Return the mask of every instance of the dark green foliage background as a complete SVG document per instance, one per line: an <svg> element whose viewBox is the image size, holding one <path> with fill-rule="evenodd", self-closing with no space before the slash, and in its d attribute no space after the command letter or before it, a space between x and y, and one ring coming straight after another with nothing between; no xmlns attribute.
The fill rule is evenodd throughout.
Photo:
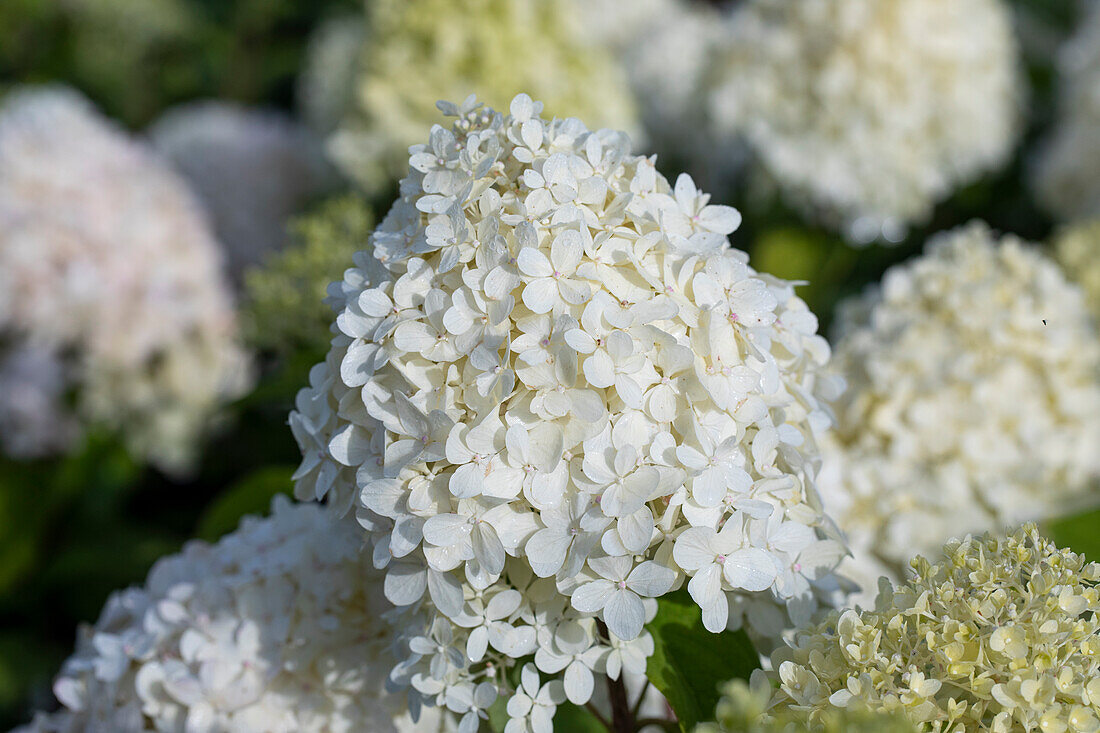
<svg viewBox="0 0 1100 733"><path fill-rule="evenodd" d="M314 344L260 354L262 380L255 391L231 407L229 425L210 441L193 476L174 480L133 462L110 436L91 436L82 451L63 460L18 463L0 458L0 729L26 720L32 709L52 706L49 681L72 648L77 622L94 620L110 591L141 581L157 557L176 550L191 536L212 540L235 527L241 515L264 511L274 493L287 492L298 452L285 421L297 389L306 383L309 366L324 357ZM295 78L310 28L333 12L360 6L352 0L180 0L183 15L147 42L129 28L122 33L108 21L83 21L62 0L0 0L0 91L21 83L61 82L80 88L108 114L137 131L174 103L212 96L292 110ZM754 198L739 190L715 192L715 200L736 205L745 217L733 244L749 251L757 268L783 277L812 281L800 290L828 330L834 304L880 278L886 268L919 252L927 234L981 217L996 228L1041 241L1051 233L1052 223L1034 204L1026 183L1032 155L1052 120L1054 96L1051 45L1025 43L1030 90L1028 127L1023 144L1009 167L960 191L937 208L932 220L894 248L849 249L833 232L808 222L777 198ZM710 712L718 694L690 676L699 671L681 658L685 649L664 644L697 608L679 595L665 600L654 628L659 648L650 671L655 683L668 689L685 674L698 690L696 698L671 701L684 718L696 719ZM1013 0L1014 7L1047 25L1055 44L1074 26L1075 0ZM1100 514L1053 526L1056 539L1092 553ZM741 636L732 635L713 644L732 667L723 673L745 673ZM564 711L576 730L589 729L593 719L581 708ZM118 6L137 7L156 0L113 0ZM390 204L385 199L372 202L378 215Z"/></svg>

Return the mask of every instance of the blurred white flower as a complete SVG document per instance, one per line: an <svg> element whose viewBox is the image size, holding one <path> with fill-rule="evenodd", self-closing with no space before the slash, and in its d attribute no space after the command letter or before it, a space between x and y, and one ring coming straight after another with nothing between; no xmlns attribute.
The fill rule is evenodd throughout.
<svg viewBox="0 0 1100 733"><path fill-rule="evenodd" d="M1051 138L1046 142L1039 160L1035 178L1035 190L1044 206L1063 220L1078 220L1100 216L1100 174L1096 162L1100 153L1100 6L1096 3L1082 3L1083 18L1076 33L1058 52L1057 59L1059 97L1058 116Z"/></svg>
<svg viewBox="0 0 1100 733"><path fill-rule="evenodd" d="M356 14L343 14L324 20L310 35L297 85L297 105L308 124L319 134L327 135L335 130L354 101L355 84L359 69L359 61L366 33L362 17Z"/></svg>
<svg viewBox="0 0 1100 733"><path fill-rule="evenodd" d="M1019 131L1021 76L1009 9L999 0L910 0L904 3L875 0L750 0L734 9L713 78L711 116L718 129L746 139L766 171L801 205L821 209L826 216L839 218L854 243L898 239L909 222L926 218L934 204L958 187L1007 162Z"/></svg>
<svg viewBox="0 0 1100 733"><path fill-rule="evenodd" d="M830 511L851 540L856 561L851 570L864 583L864 601L871 600L879 573L899 580L913 552L932 552L944 539L974 531L997 531L1010 524L1067 513L1090 498L1090 482L1100 475L1100 343L1080 290L1067 281L1055 263L1011 235L998 239L984 224L978 223L932 238L924 255L888 271L880 288L841 308L835 364L849 384L837 407L839 444L831 451L820 484Z"/></svg>
<svg viewBox="0 0 1100 733"><path fill-rule="evenodd" d="M0 104L0 330L9 349L48 353L63 361L54 394L75 391L77 419L119 430L133 449L168 469L185 466L200 431L220 401L239 395L247 381L230 296L220 269L219 252L199 206L180 179L157 161L151 152L103 119L77 93L59 88L13 90ZM29 412L10 401L3 407L4 444L44 432L41 422L51 410ZM30 446L18 452L39 453L73 435L68 410L55 408L59 421L40 449ZM10 421L21 411L26 420Z"/></svg>
<svg viewBox="0 0 1100 733"><path fill-rule="evenodd" d="M636 111L623 71L599 43L589 41L583 32L583 3L564 0L373 0L366 3L365 28L351 108L329 140L330 154L345 174L373 193L403 175L408 162L407 147L423 139L423 131L434 123L434 102L441 98L460 99L473 92L491 103L504 104L522 90L544 99L550 112L561 117L574 116L629 129L636 127ZM341 86L344 67L335 65L329 70L333 79L313 86ZM449 151L457 161L457 150Z"/></svg>
<svg viewBox="0 0 1100 733"><path fill-rule="evenodd" d="M266 254L281 249L286 239L286 220L311 198L332 184L334 173L328 168L320 141L290 118L276 111L248 109L225 101L201 101L170 109L151 126L149 133L154 147L189 181L209 213L217 235L224 248L229 272L239 282L245 267L262 262Z"/></svg>
<svg viewBox="0 0 1100 733"><path fill-rule="evenodd" d="M335 521L329 512L318 505L292 504L280 496L267 519L245 518L239 529L214 545L196 542L155 564L145 585L111 595L97 624L80 630L76 653L66 661L53 689L64 708L58 713L38 716L24 731L162 731L167 730L252 732L440 730L445 721L431 710L415 724L404 708L403 697L385 692L393 633L379 588L383 579L361 551L354 520Z"/></svg>
<svg viewBox="0 0 1100 733"><path fill-rule="evenodd" d="M631 156L623 133L587 130L577 119L544 120L541 105L520 94L505 117L473 101L439 107L457 119L450 130L434 126L427 145L413 146L402 195L372 237L374 264L365 252L330 290L339 330L325 364L316 366L290 420L304 454L297 490L302 498L328 497L339 509L353 504L387 578L385 593L407 624L403 638L437 640L410 646L393 679L411 684L424 704L453 707L454 695L484 688L512 697L510 730L542 729L562 695L580 705L593 693L592 673L639 672L654 646L643 626L656 612L656 598L689 580L703 564L678 564L675 549L695 526L737 545L727 572L707 580L708 629L741 626L744 596L760 600L762 624L773 632L811 612L842 553L816 498L817 440L831 420L818 399L835 385L821 372L830 350L790 284L755 272L726 238L741 221L736 209L711 203L686 175L672 188L647 157ZM525 673L521 691L512 691L507 672L534 644L538 671L563 677L544 682ZM463 708L463 731L476 729L480 712Z"/></svg>
<svg viewBox="0 0 1100 733"><path fill-rule="evenodd" d="M726 136L717 135L708 110L708 81L712 65L727 36L723 17L714 5L696 0L637 0L629 4L629 12L625 12L622 0L576 0L582 9L584 31L600 44L611 48L625 71L638 106L646 144L665 159L687 167L707 184L728 183L739 168L743 157L740 146Z"/></svg>

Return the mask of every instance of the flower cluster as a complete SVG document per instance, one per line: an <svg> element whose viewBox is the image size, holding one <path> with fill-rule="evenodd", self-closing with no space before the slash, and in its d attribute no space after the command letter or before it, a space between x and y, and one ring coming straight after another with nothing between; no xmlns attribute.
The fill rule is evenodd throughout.
<svg viewBox="0 0 1100 733"><path fill-rule="evenodd" d="M716 722L699 725L694 733L918 733L917 727L900 713L876 711L855 705L842 708L823 709L816 712L811 724L809 712L788 707L779 709L769 716L767 709L772 697L772 689L765 678L757 677L748 685L742 680L734 680L726 685L716 710Z"/></svg>
<svg viewBox="0 0 1100 733"><path fill-rule="evenodd" d="M229 271L237 281L246 266L256 264L283 244L285 221L306 201L330 185L333 174L325 160L321 144L309 132L288 117L273 111L250 110L227 102L209 101L189 104L169 110L149 129L153 144L191 184L206 208L225 251Z"/></svg>
<svg viewBox="0 0 1100 733"><path fill-rule="evenodd" d="M1054 240L1054 246L1057 258L1070 278L1080 285L1097 323L1100 324L1100 220L1093 220L1065 228L1057 234Z"/></svg>
<svg viewBox="0 0 1100 733"><path fill-rule="evenodd" d="M182 182L142 147L106 122L76 93L58 88L10 92L0 109L0 327L5 349L30 350L61 365L50 370L65 377L65 385L38 391L44 400L55 394L58 416L68 412L61 398L74 389L80 419L120 430L133 449L170 468L186 462L191 442L219 402L243 388L243 356L235 342L236 327L230 296L219 268L218 249L200 209ZM26 437L20 407L3 400L4 445ZM39 447L48 448L68 429L64 418ZM26 417L39 421L46 414L36 411ZM38 445L25 453L41 453Z"/></svg>
<svg viewBox="0 0 1100 733"><path fill-rule="evenodd" d="M998 240L985 224L977 223L933 238L923 256L888 271L880 288L841 308L835 364L849 385L837 407L838 445L821 483L828 508L851 539L855 557L885 562L856 578L871 581L883 572L897 577L913 552L932 552L947 538L1067 512L1087 495L1088 482L1100 472L1100 343L1078 288L1067 282L1057 265L1036 249L1009 235Z"/></svg>
<svg viewBox="0 0 1100 733"><path fill-rule="evenodd" d="M478 715L509 685L505 672L517 659L535 653L508 705L513 730L543 730L559 701L587 702L597 674L642 673L653 645L643 626L655 611L655 598L686 582L711 632L741 624L746 613L754 632L775 633L783 624L776 601L802 622L814 609L816 583L827 583L844 549L828 535L814 486L820 433L831 421L818 399L836 386L821 373L830 348L815 332L817 321L787 283L754 271L726 237L740 225L736 209L712 204L685 174L671 187L647 157L630 155L624 133L587 130L577 118L543 120L540 105L521 93L504 116L468 100L461 106L439 103L455 124L432 127L429 144L414 146L399 199L331 295L339 312L331 352L315 369L289 420L304 454L295 489L301 499L325 498L339 510L353 506L373 545L376 564L386 570L385 596L401 609L408 652L393 673L429 703L463 714L463 731L476 729Z"/></svg>
<svg viewBox="0 0 1100 733"><path fill-rule="evenodd" d="M244 297L242 305L242 328L250 345L287 356L302 348L312 354L325 354L331 338L329 330L334 317L331 309L323 302L328 284L340 276L354 255L368 239L374 222L371 210L360 197L350 194L326 202L314 211L292 223L293 244L271 258L262 266L246 271Z"/></svg>
<svg viewBox="0 0 1100 733"><path fill-rule="evenodd" d="M568 0L372 0L367 3L366 31L354 108L330 142L333 158L349 176L369 190L377 190L404 174L408 146L422 139L423 131L434 122L433 103L440 98L461 99L472 91L498 105L524 90L544 100L552 114L578 116L599 124L632 129L635 123L634 103L621 69L600 46L584 42L576 20L583 15L579 3Z"/></svg>
<svg viewBox="0 0 1100 733"><path fill-rule="evenodd" d="M53 715L39 715L24 731L28 733L66 733L78 731L262 731L273 733L352 731L420 731L440 728L441 718L429 715L414 725L398 696L385 693L387 663L393 636L379 588L383 580L362 552L354 520L336 522L324 508L308 504L292 504L282 496L273 503L273 515L265 519L245 518L239 529L214 545L196 542L155 564L145 586L112 594L95 626L81 629L75 654L66 661L53 689L63 708Z"/></svg>
<svg viewBox="0 0 1100 733"><path fill-rule="evenodd" d="M933 565L920 556L911 562L916 577L895 588L883 579L875 610L834 612L820 623L797 632L789 646L772 655L781 685L774 703L810 713L811 720L836 708L867 706L874 710L900 711L924 730L1005 733L1012 731L1096 731L1100 726L1100 566L1041 537L1034 525L1027 525L1007 538L971 537L945 545L942 560Z"/></svg>
<svg viewBox="0 0 1100 733"><path fill-rule="evenodd" d="M1046 208L1064 219L1071 220L1100 216L1100 183L1096 161L1100 153L1100 9L1095 3L1081 6L1087 12L1076 34L1060 51L1058 56L1059 86L1059 120L1040 160L1036 178L1036 193Z"/></svg>
<svg viewBox="0 0 1100 733"><path fill-rule="evenodd" d="M719 126L746 139L767 171L802 204L817 206L842 220L854 242L899 238L907 222L925 217L934 203L957 186L1006 161L1017 134L1020 79L1010 13L1000 0L911 0L903 3L874 0L751 0L735 10L712 94L712 117Z"/></svg>

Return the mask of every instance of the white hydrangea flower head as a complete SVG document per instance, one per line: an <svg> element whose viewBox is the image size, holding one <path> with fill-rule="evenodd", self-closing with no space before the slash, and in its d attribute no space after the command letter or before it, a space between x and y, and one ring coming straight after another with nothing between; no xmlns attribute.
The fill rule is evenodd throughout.
<svg viewBox="0 0 1100 733"><path fill-rule="evenodd" d="M788 283L754 271L727 239L741 220L735 208L712 204L685 174L671 187L647 157L630 155L625 133L588 130L577 118L543 120L542 105L521 93L505 116L468 99L460 106L439 103L454 125L432 127L429 144L413 146L400 198L330 296L338 314L331 352L314 370L289 420L304 454L295 489L302 499L325 498L340 511L353 507L386 574L385 594L405 618L408 652L393 674L431 704L463 714L462 731L472 731L497 694L513 695L505 671L533 652L533 671L522 674L523 703L512 701L512 730L541 730L545 713L563 698L582 705L592 693L594 674L643 673L654 644L643 627L656 611L655 599L685 582L715 633L749 618L751 631L773 633L783 626L782 606L797 620L806 620L844 549L830 534L814 488L820 434L831 422L820 398L836 390L822 372L830 348L816 333L816 320Z"/></svg>
<svg viewBox="0 0 1100 733"><path fill-rule="evenodd" d="M1035 182L1037 195L1046 208L1064 220L1077 220L1100 216L1100 174L1096 162L1100 153L1100 24L1100 5L1094 2L1082 4L1085 14L1077 31L1058 53L1059 88L1059 118L1040 158Z"/></svg>
<svg viewBox="0 0 1100 733"><path fill-rule="evenodd" d="M1100 566L1041 537L1033 524L1026 526L1007 537L970 537L948 543L935 565L920 557L912 561L910 579L895 588L884 578L875 610L833 612L819 623L797 631L789 646L780 649L772 656L780 686L773 701L772 714L790 710L820 723L839 708L901 713L923 730L973 733L1046 732L1081 733L1100 729Z"/></svg>
<svg viewBox="0 0 1100 733"><path fill-rule="evenodd" d="M326 162L322 144L312 133L289 117L277 111L247 108L233 103L211 100L190 103L167 110L148 130L154 147L187 179L209 213L217 235L224 248L229 271L238 283L245 267L261 262L268 253L280 249L286 240L285 223L307 201L331 185L335 175Z"/></svg>
<svg viewBox="0 0 1100 733"><path fill-rule="evenodd" d="M1054 239L1054 247L1057 258L1070 278L1080 285L1097 323L1100 324L1100 220L1092 220L1068 227L1057 233Z"/></svg>
<svg viewBox="0 0 1100 733"><path fill-rule="evenodd" d="M315 504L293 504L280 496L268 518L246 518L238 530L213 544L190 542L180 554L159 560L144 585L111 595L97 624L81 629L75 654L66 661L53 687L63 709L51 715L40 715L26 730L39 732L102 731L205 731L289 733L308 732L441 730L446 721L430 710L415 725L405 708L403 697L386 691L393 632L381 589L382 574L372 568L353 518L334 522L330 512Z"/></svg>
<svg viewBox="0 0 1100 733"><path fill-rule="evenodd" d="M186 463L194 441L219 402L241 393L248 376L238 344L231 295L221 272L218 247L200 207L181 180L149 151L105 120L77 93L59 88L13 90L0 104L0 330L10 348L40 350L68 360L61 371L69 380L60 391L76 390L79 421L106 425L121 432L133 449L169 469Z"/></svg>
<svg viewBox="0 0 1100 733"><path fill-rule="evenodd" d="M582 29L584 4L573 0L371 0L367 4L366 25L354 105L338 131L330 138L330 155L347 175L369 191L377 191L405 173L408 146L421 140L424 130L434 122L434 103L438 98L461 99L472 91L491 103L503 104L523 90L542 99L553 114L578 116L600 124L635 131L636 109L623 71L604 47L587 41Z"/></svg>
<svg viewBox="0 0 1100 733"><path fill-rule="evenodd" d="M1100 342L1079 288L1068 282L1054 261L1013 236L996 237L986 225L977 222L931 239L924 255L888 271L881 286L840 309L835 365L849 386L837 406L836 442L820 484L827 505L850 540L855 558L866 560L868 570L851 572L872 589L879 573L898 579L913 552L931 552L947 538L1067 513L1089 496L1089 482L1100 474Z"/></svg>
<svg viewBox="0 0 1100 733"><path fill-rule="evenodd" d="M791 195L792 201L839 220L854 243L899 239L907 223L925 218L934 204L954 189L1007 162L1019 130L1021 76L1009 9L999 0L912 0L904 3L875 0L750 0L733 11L723 58L716 66L711 104L714 123L747 140L765 170Z"/></svg>

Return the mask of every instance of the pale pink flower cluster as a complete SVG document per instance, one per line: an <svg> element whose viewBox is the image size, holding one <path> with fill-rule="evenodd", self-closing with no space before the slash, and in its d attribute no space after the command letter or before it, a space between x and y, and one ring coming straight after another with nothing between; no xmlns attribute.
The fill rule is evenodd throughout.
<svg viewBox="0 0 1100 733"><path fill-rule="evenodd" d="M220 268L218 248L200 208L182 181L140 144L102 118L78 93L58 88L13 90L0 105L0 330L8 349L32 351L61 367L51 370L67 380L53 392L76 391L76 413L81 423L104 424L121 432L134 450L169 468L185 463L194 439L219 401L239 393L244 385L243 356L237 345L235 319L230 295ZM56 434L18 417L28 410L0 402L0 442L25 454L45 453L75 436L60 397L51 402L58 415ZM45 437L33 445L16 446L32 429ZM44 413L30 410L37 421Z"/></svg>

